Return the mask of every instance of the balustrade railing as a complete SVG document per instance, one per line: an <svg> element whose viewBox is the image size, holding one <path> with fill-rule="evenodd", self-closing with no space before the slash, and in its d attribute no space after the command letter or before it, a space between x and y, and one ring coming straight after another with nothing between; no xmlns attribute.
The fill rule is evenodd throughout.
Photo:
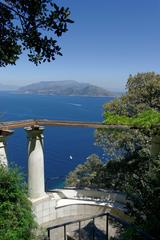
<svg viewBox="0 0 160 240"><path fill-rule="evenodd" d="M84 239L82 236L82 223L86 221L91 221L92 225L92 229L89 234L89 240L98 240L98 239L102 240L101 236L99 239L96 235L96 227L95 220L101 217L104 217L105 224L105 228L103 231L103 239L108 240L109 240L109 221L111 221L115 223L119 223L121 227L121 229L124 228L129 228L135 231L139 240L141 239L146 240L157 240L146 233L142 230L136 227L135 225L128 222L119 218L119 217L113 215L107 212L108 213L104 213L97 215L95 215L91 217L88 217L77 220L66 222L62 224L60 224L47 228L47 238L44 239L47 240L59 240L59 238L53 236L52 231L54 231L57 229L61 229L62 232L63 230L63 239L65 240L69 240L73 239L78 240L82 240ZM78 235L72 237L68 234L67 229L68 225L78 224L78 229L75 229L76 233L78 233ZM87 239L86 237L84 238Z"/></svg>

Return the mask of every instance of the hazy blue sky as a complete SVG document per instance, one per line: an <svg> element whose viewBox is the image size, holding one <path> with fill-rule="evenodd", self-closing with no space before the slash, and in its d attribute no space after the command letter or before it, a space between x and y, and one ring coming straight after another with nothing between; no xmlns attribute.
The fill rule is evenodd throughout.
<svg viewBox="0 0 160 240"><path fill-rule="evenodd" d="M129 74L135 74L138 72L155 71L159 74L160 70L160 0L68 0L62 1L55 1L59 4L64 4L70 7L72 14L72 19L76 22L70 26L69 30L63 37L59 39L59 43L62 47L63 57L57 57L55 62L50 63L46 63L37 67L31 63L28 62L27 58L24 54L16 65L0 69L0 83L21 85L41 81L64 80L75 80L83 82L88 82L102 86L111 89L123 89L128 78Z"/></svg>

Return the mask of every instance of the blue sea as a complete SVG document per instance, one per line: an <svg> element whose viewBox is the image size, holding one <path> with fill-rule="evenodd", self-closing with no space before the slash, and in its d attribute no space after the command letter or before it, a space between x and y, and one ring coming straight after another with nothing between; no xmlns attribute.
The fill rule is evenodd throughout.
<svg viewBox="0 0 160 240"><path fill-rule="evenodd" d="M100 122L103 120L103 104L112 100L114 97L93 97L65 96L25 95L2 92L0 94L0 122L28 119L42 119L65 120ZM67 127L46 127L44 133L44 144L45 166L45 176L48 187L52 188L62 186L63 182L63 177L67 175L69 171L73 170L78 164L83 163L90 154L95 153L101 157L103 156L102 149L94 145L94 129ZM15 129L14 134L7 138L7 150L9 162L13 162L18 164L27 177L27 140L25 132L23 129Z"/></svg>

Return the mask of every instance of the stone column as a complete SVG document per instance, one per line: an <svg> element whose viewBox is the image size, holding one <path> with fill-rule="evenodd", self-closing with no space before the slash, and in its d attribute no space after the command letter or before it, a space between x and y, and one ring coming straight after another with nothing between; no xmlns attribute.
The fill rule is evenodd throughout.
<svg viewBox="0 0 160 240"><path fill-rule="evenodd" d="M32 127L26 127L25 129L27 133L28 139L28 190L29 196L31 199L40 198L46 196L45 190L44 175L44 163L43 144L43 132L44 128L40 126L34 126Z"/></svg>
<svg viewBox="0 0 160 240"><path fill-rule="evenodd" d="M152 137L151 146L151 153L153 156L157 156L160 152L160 135L155 135Z"/></svg>
<svg viewBox="0 0 160 240"><path fill-rule="evenodd" d="M8 162L6 152L6 148L5 150L6 144L6 137L12 134L14 132L11 130L0 130L0 165L6 166L6 167L8 166Z"/></svg>

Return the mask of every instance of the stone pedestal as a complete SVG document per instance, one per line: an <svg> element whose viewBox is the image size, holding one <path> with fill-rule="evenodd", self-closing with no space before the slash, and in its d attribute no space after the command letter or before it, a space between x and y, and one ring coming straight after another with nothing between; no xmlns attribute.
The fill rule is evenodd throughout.
<svg viewBox="0 0 160 240"><path fill-rule="evenodd" d="M12 134L14 132L11 130L0 130L0 165L7 166L8 166L8 162L7 157L5 146L6 146L6 137Z"/></svg>
<svg viewBox="0 0 160 240"><path fill-rule="evenodd" d="M46 196L45 190L44 167L44 163L43 144L43 132L44 128L39 126L35 126L31 127L26 127L25 129L27 133L28 137L28 189L29 197L32 199L38 198L42 198Z"/></svg>
<svg viewBox="0 0 160 240"><path fill-rule="evenodd" d="M160 152L160 135L156 135L152 137L151 148L151 153L153 156L157 156Z"/></svg>

